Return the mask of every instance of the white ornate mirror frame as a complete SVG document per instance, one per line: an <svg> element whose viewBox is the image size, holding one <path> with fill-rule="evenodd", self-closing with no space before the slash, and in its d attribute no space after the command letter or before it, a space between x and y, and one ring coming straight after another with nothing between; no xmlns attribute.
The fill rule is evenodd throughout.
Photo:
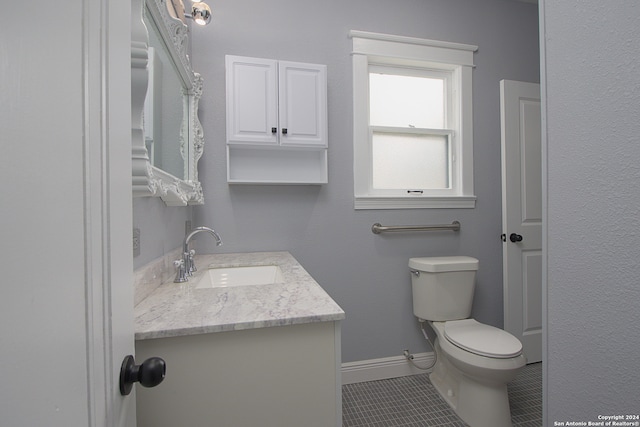
<svg viewBox="0 0 640 427"><path fill-rule="evenodd" d="M167 206L181 206L204 203L202 188L198 178L197 164L202 155L204 143L203 132L198 116L198 105L202 92L202 77L192 70L187 52L188 42L188 28L182 21L170 16L165 0L132 0L131 82L132 98L132 151L133 197L160 196ZM181 132L180 141L175 142L180 145L180 152L184 160L185 172L184 180L176 177L152 165L145 144L143 124L143 110L149 80L148 63L148 52L149 36L143 20L144 7L153 19L183 81L184 105L183 124L182 129L188 129L187 133Z"/></svg>

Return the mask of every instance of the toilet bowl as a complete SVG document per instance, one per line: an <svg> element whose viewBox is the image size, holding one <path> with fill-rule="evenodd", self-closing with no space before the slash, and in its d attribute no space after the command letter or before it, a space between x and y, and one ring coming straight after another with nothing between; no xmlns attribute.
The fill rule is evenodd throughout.
<svg viewBox="0 0 640 427"><path fill-rule="evenodd" d="M437 356L437 361L430 376L431 382L445 400L466 423L473 427L512 426L507 389L507 383L515 379L518 372L526 363L526 359L522 352L522 347L517 338L497 328L479 323L472 319L441 322L430 322L436 333L435 349ZM451 326L468 321L473 322L470 328L480 335L496 335L495 340L499 342L508 336L504 346L497 345L493 347L491 355L484 353L490 342L483 342L479 349L473 349L473 343L466 342L466 349L449 338L446 330Z"/></svg>
<svg viewBox="0 0 640 427"><path fill-rule="evenodd" d="M472 427L512 427L507 388L507 383L513 380L521 368L525 366L526 359L522 352L522 345L518 339L504 330L480 323L470 317L471 303L475 286L475 272L478 267L478 260L468 257L431 257L410 259L409 266L412 272L412 279L414 314L422 321L426 320L435 332L434 350L436 354L436 362L430 375L430 379L435 388L461 419Z"/></svg>

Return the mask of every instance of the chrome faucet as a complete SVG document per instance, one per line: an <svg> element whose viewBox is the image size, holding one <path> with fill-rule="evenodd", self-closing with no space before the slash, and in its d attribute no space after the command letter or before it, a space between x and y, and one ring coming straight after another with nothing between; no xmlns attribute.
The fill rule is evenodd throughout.
<svg viewBox="0 0 640 427"><path fill-rule="evenodd" d="M177 268L177 273L174 283L180 283L188 281L188 277L192 275L197 270L194 261L195 250L189 250L189 243L195 235L201 232L206 232L212 235L216 241L216 246L220 246L223 244L220 235L213 229L206 227L197 227L186 236L183 243L183 248L182 259L174 261L174 264Z"/></svg>

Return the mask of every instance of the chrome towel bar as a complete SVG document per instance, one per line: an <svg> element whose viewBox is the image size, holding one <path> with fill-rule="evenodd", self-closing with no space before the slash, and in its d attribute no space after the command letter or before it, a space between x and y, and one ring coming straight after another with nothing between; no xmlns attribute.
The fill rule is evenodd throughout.
<svg viewBox="0 0 640 427"><path fill-rule="evenodd" d="M432 225L397 226L396 225L390 226L382 226L379 222L372 225L371 229L374 234L380 234L386 232L407 232L438 231L444 230L459 231L461 226L460 221L454 221L450 224Z"/></svg>

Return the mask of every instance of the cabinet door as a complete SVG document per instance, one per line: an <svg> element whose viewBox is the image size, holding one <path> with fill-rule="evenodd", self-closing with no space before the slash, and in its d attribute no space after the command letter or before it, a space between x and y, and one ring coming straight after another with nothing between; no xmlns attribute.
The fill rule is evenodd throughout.
<svg viewBox="0 0 640 427"><path fill-rule="evenodd" d="M280 144L284 146L308 146L327 147L327 89L326 65L319 65L279 61L279 96Z"/></svg>
<svg viewBox="0 0 640 427"><path fill-rule="evenodd" d="M227 140L231 143L251 143L278 144L277 87L277 61L273 60L232 56L226 56L227 94Z"/></svg>

